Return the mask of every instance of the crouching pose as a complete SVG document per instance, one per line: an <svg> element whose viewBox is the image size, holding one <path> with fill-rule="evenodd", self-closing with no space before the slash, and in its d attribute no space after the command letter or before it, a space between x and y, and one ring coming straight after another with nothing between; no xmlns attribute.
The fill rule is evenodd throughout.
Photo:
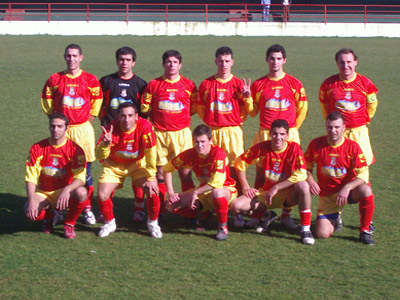
<svg viewBox="0 0 400 300"><path fill-rule="evenodd" d="M310 230L311 222L311 197L308 185L306 181L307 175L305 164L304 156L298 143L287 141L289 129L288 121L278 119L272 123L270 131L271 140L265 141L254 145L235 160L234 165L243 188L243 195L234 200L231 206L231 209L234 215L241 214L245 214L251 216L258 212L278 208L288 209L298 204L300 213L301 233L301 238L303 243L309 245L314 244L314 239ZM245 174L246 168L256 160L264 170L265 176L265 182L260 190L250 187ZM271 219L266 219L263 225L266 231Z"/></svg>
<svg viewBox="0 0 400 300"><path fill-rule="evenodd" d="M228 229L227 224L228 218L229 204L237 195L237 191L235 187L235 182L230 176L228 160L226 153L220 148L212 144L212 133L210 128L205 125L200 125L193 130L193 141L194 147L183 152L169 162L164 166L165 178L169 200L167 204L167 208L170 212L174 212L180 209L191 209L206 212L214 208L218 221L218 232L216 236L217 240L221 241L226 239L228 235ZM172 172L181 169L192 169L200 182L200 186L189 190L180 194L174 192L172 181Z"/></svg>
<svg viewBox="0 0 400 300"><path fill-rule="evenodd" d="M151 124L146 120L138 116L138 108L135 103L126 102L119 105L118 110L118 119L106 128L102 127L103 133L98 142L96 149L96 156L99 160L103 160L103 170L98 182L98 203L100 211L104 218L105 222L98 234L101 237L105 237L112 233L116 230L116 224L113 212L113 203L111 199L114 189L122 188L125 177L130 177L136 186L143 187L145 193L148 199L146 203L148 216L147 225L150 235L155 238L161 238L162 234L161 229L158 225L158 218L160 203L158 196L158 186L155 178L156 170L156 158L155 137ZM141 159L145 156L145 164Z"/></svg>

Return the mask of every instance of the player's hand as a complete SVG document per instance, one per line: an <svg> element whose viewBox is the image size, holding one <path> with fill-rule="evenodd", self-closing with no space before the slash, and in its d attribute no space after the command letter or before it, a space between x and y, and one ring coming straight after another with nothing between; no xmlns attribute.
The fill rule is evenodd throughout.
<svg viewBox="0 0 400 300"><path fill-rule="evenodd" d="M197 194L198 193L194 192L193 191L190 204L189 208L194 210L197 209L196 202L198 199Z"/></svg>
<svg viewBox="0 0 400 300"><path fill-rule="evenodd" d="M278 193L278 188L277 190L276 186L274 186L266 193L266 197L265 195L267 205L272 205L272 200L274 196Z"/></svg>
<svg viewBox="0 0 400 300"><path fill-rule="evenodd" d="M37 218L38 214L38 209L37 205L34 204L33 201L28 201L28 204L26 210L26 217L31 220L33 221Z"/></svg>
<svg viewBox="0 0 400 300"><path fill-rule="evenodd" d="M247 189L243 189L243 194L250 199L252 199L257 196L257 194L258 190L254 188L245 188Z"/></svg>
<svg viewBox="0 0 400 300"><path fill-rule="evenodd" d="M159 190L157 180L153 179L155 180L148 180L143 184L143 188L146 190L147 189L150 195L150 196L154 196L152 195L157 194L158 196Z"/></svg>
<svg viewBox="0 0 400 300"><path fill-rule="evenodd" d="M57 200L57 202L56 209L60 210L64 210L68 208L69 204L70 194L71 194L69 189L65 187L59 196Z"/></svg>
<svg viewBox="0 0 400 300"><path fill-rule="evenodd" d="M312 195L319 195L319 194L321 190L320 186L315 181L310 184L309 182L310 190L310 191Z"/></svg>
<svg viewBox="0 0 400 300"><path fill-rule="evenodd" d="M110 130L111 131L107 131L105 127L103 126L101 126L102 129L104 134L103 135L102 142L106 145L107 145L111 144L112 140L112 137L113 125L111 125Z"/></svg>
<svg viewBox="0 0 400 300"><path fill-rule="evenodd" d="M168 194L168 198L170 203L172 204L176 203L180 201L180 194L178 193L171 193L173 194Z"/></svg>
<svg viewBox="0 0 400 300"><path fill-rule="evenodd" d="M247 84L246 79L243 79L243 83L242 92L243 97L246 98L250 97L251 93L250 94L251 79L248 79L248 83Z"/></svg>
<svg viewBox="0 0 400 300"><path fill-rule="evenodd" d="M350 193L350 189L346 186L345 186L337 193L336 203L338 206L342 206L346 204L347 202L348 197Z"/></svg>

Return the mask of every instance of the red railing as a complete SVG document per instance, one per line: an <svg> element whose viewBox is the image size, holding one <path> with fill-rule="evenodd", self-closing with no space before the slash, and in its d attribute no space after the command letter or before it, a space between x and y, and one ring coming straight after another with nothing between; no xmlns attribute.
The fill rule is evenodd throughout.
<svg viewBox="0 0 400 300"><path fill-rule="evenodd" d="M131 3L4 3L0 3L0 19L4 21L41 21L45 20L49 22L56 21L122 21L126 22L139 21L157 21L170 22L174 21L213 22L239 22L253 22L262 21L263 6L259 4L199 4ZM336 22L369 23L400 23L400 5L323 5L315 4L311 5L293 4L289 7L278 4L272 4L270 8L269 21L288 22L319 22L328 23Z"/></svg>

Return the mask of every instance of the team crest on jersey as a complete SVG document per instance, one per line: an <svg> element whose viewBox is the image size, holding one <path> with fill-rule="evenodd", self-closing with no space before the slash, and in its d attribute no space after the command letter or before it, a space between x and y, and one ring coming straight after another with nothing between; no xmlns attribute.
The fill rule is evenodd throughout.
<svg viewBox="0 0 400 300"><path fill-rule="evenodd" d="M69 90L69 95L74 96L75 94L75 88L74 87L70 87Z"/></svg>
<svg viewBox="0 0 400 300"><path fill-rule="evenodd" d="M169 96L169 100L173 101L174 99L175 101L175 93L174 92L170 92Z"/></svg>
<svg viewBox="0 0 400 300"><path fill-rule="evenodd" d="M224 92L220 92L218 96L218 100L223 101L225 100L225 93Z"/></svg>
<svg viewBox="0 0 400 300"><path fill-rule="evenodd" d="M273 169L276 171L279 171L280 169L280 163L279 162L275 162L274 165Z"/></svg>
<svg viewBox="0 0 400 300"><path fill-rule="evenodd" d="M275 89L274 97L276 98L280 98L281 96L280 89Z"/></svg>
<svg viewBox="0 0 400 300"><path fill-rule="evenodd" d="M120 95L120 96L125 98L126 96L127 98L128 93L127 95L127 90L126 89L122 89Z"/></svg>
<svg viewBox="0 0 400 300"><path fill-rule="evenodd" d="M336 157L331 157L331 161L330 164L331 166L335 166L337 164L336 159Z"/></svg>
<svg viewBox="0 0 400 300"><path fill-rule="evenodd" d="M127 151L131 151L133 148L132 143L128 143L126 147L126 149Z"/></svg>
<svg viewBox="0 0 400 300"><path fill-rule="evenodd" d="M59 162L58 163L58 158L56 157L54 157L52 163L53 166L57 166Z"/></svg>

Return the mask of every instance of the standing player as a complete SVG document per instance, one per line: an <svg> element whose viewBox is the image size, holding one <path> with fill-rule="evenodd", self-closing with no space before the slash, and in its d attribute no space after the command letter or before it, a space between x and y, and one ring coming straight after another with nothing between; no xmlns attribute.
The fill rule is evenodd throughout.
<svg viewBox="0 0 400 300"><path fill-rule="evenodd" d="M374 208L374 195L371 188L368 184L368 168L365 157L359 145L355 142L344 137L345 127L345 119L339 111L334 111L328 115L326 122L327 135L312 140L305 154L308 172L308 181L312 195L320 195L317 217L316 228L315 232L318 238L329 238L334 231L341 211L345 204L359 203L360 221L360 240L367 245L373 245L374 241L372 238L373 228L371 224ZM312 172L314 164L316 164L318 184L313 178Z"/></svg>
<svg viewBox="0 0 400 300"><path fill-rule="evenodd" d="M192 140L190 128L190 115L195 112L195 102L197 98L197 90L194 82L179 74L182 66L182 56L177 50L167 50L162 57L162 63L164 70L164 75L150 81L145 90L143 95L141 108L142 112L150 116L150 120L154 127L157 143L157 178L159 186L161 205L161 213L164 214L164 206L167 191L163 175L163 166L167 164L169 160L176 156L183 151L192 147ZM179 170L179 174L183 192L194 187L190 172L186 173L182 170ZM185 217L191 218L195 216L189 212L179 211Z"/></svg>
<svg viewBox="0 0 400 300"><path fill-rule="evenodd" d="M75 143L66 138L66 134L68 127L68 118L64 115L60 113L56 113L49 116L49 123L50 137L39 142L33 145L30 150L30 156L26 163L26 176L25 176L27 195L27 202L25 206L25 214L31 221L44 220L43 232L50 234L53 230L53 209L63 210L69 208L64 227L64 237L71 239L75 238L74 226L76 221L83 209L87 198L87 192L84 186L86 170L85 156L83 150Z"/></svg>
<svg viewBox="0 0 400 300"><path fill-rule="evenodd" d="M288 140L300 144L299 129L306 117L308 109L308 104L304 87L298 79L284 72L283 67L286 62L286 51L281 45L275 44L267 48L266 57L266 61L268 64L269 70L268 74L255 81L251 86L251 92L254 102L254 116L259 112L260 126L252 145L270 139L270 130L273 120L280 119L286 120L289 124L289 133ZM298 227L290 216L290 210L282 209L281 222L287 229L294 229ZM264 182L264 177L263 170L257 166L255 188L261 187ZM253 220L249 222L248 226L255 226L262 215L255 215Z"/></svg>
<svg viewBox="0 0 400 300"><path fill-rule="evenodd" d="M375 114L378 103L377 95L378 90L371 80L355 71L358 63L358 57L352 49L345 48L338 51L335 56L336 63L339 69L339 73L328 78L323 82L320 88L319 98L321 103L322 112L324 119L333 111L338 110L344 115L346 128L344 133L345 137L357 142L360 146L366 158L368 165L374 164L375 160L371 147L367 125Z"/></svg>
<svg viewBox="0 0 400 300"><path fill-rule="evenodd" d="M119 105L118 112L118 120L112 123L106 128L102 127L103 131L96 148L96 157L103 162L103 170L98 183L98 203L100 211L104 218L105 222L98 234L101 237L105 237L112 233L116 230L116 224L113 212L113 204L111 197L115 189L122 188L125 178L130 176L136 187L137 186L143 187L147 197L147 209L148 217L147 224L148 230L152 237L161 239L162 235L161 229L158 225L158 217L160 205L158 194L157 182L155 178L156 172L156 155L155 138L152 126L148 121L138 116L138 109L135 103L126 102ZM145 164L140 160L144 159Z"/></svg>
<svg viewBox="0 0 400 300"><path fill-rule="evenodd" d="M237 191L235 187L235 182L230 176L228 165L227 155L222 149L217 146L212 145L211 141L212 137L211 129L205 125L199 125L193 131L193 135L194 147L183 152L168 163L164 168L169 200L167 206L168 210L172 212L177 209L188 208L194 211L209 212L213 207L216 213L218 221L218 232L215 238L220 241L225 240L228 236L228 216L229 204L237 195ZM192 169L200 182L200 186L189 190L180 194L174 192L171 172L181 169Z"/></svg>
<svg viewBox="0 0 400 300"><path fill-rule="evenodd" d="M218 146L224 150L227 154L232 177L237 178L232 164L234 159L244 152L244 141L243 132L241 126L248 114L252 114L253 105L253 101L250 95L250 88L245 81L239 79L231 73L231 69L234 63L232 50L228 47L219 47L215 54L215 63L217 66L217 74L214 75L204 80L199 87L199 97L197 107L197 111L199 115L203 120L212 130L212 136L213 144ZM241 187L237 186L239 193L241 193Z"/></svg>
<svg viewBox="0 0 400 300"><path fill-rule="evenodd" d="M104 96L102 108L100 115L101 125L105 127L115 119L117 118L117 111L119 104L126 102L134 103L140 108L140 99L147 84L143 79L134 74L132 68L134 67L136 60L136 53L131 47L122 47L117 50L115 55L118 68L117 72L106 76L100 79L100 82ZM145 219L143 189L139 187L135 187L132 182L132 188L135 195L135 204L133 222L143 222Z"/></svg>
<svg viewBox="0 0 400 300"><path fill-rule="evenodd" d="M94 151L95 145L95 136L94 129L91 123L99 113L103 98L100 84L95 76L80 69L80 64L83 59L82 49L79 45L73 44L69 44L65 50L64 57L67 67L66 71L62 71L54 74L48 79L44 86L41 96L41 102L42 108L47 115L51 115L54 112L60 112L64 114L68 117L70 125L67 133L67 137L81 146L85 153L87 163L86 184L88 188L89 201L84 211L85 222L90 225L96 223L96 219L91 209L91 202L94 188L91 173L91 164L95 159L95 155Z"/></svg>
<svg viewBox="0 0 400 300"><path fill-rule="evenodd" d="M286 120L277 119L271 125L270 130L271 140L265 141L257 144L252 147L235 160L234 164L243 188L243 195L234 200L230 208L234 214L246 214L251 216L255 213L275 208L291 208L298 204L300 213L301 233L301 238L303 243L309 245L314 244L314 239L310 230L311 224L311 197L308 185L306 181L307 175L303 152L297 143L288 141L289 125ZM246 178L246 172L247 166L257 161L262 166L265 176L265 182L260 190L250 187Z"/></svg>

